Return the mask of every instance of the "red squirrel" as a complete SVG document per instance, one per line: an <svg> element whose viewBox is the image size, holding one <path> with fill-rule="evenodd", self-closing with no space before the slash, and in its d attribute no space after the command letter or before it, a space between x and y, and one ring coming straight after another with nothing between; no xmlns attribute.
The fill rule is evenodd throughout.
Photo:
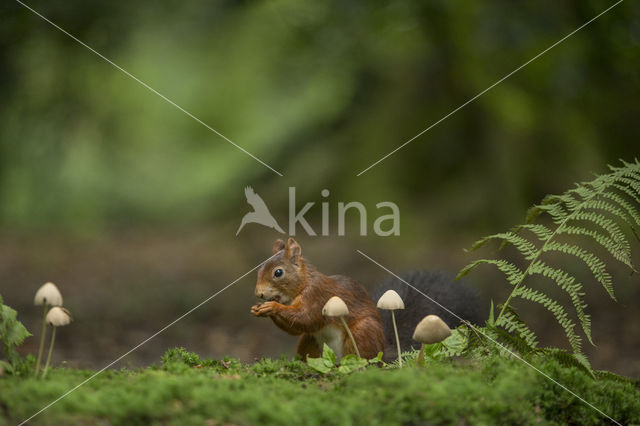
<svg viewBox="0 0 640 426"><path fill-rule="evenodd" d="M339 318L330 318L322 316L322 308L332 296L339 296L346 304L350 312L345 318L363 358L374 358L380 351L384 351L385 359L389 360L397 357L390 312L379 312L374 301L363 287L353 279L342 275L327 276L321 273L303 257L301 247L292 237L285 243L278 239L273 246L274 256L260 268L255 289L255 296L266 301L251 307L251 314L260 317L270 317L277 326L289 334L300 336L296 352L303 358L321 356L324 343L333 349L338 358L356 352ZM418 270L404 274L400 278L390 277L375 290L373 294L379 297L385 290L394 289L405 301L405 309L396 312L401 349L406 351L419 346L411 337L417 323L428 314L438 315L452 328L458 327L461 318L478 325L482 322L476 293L463 284L454 281L448 274ZM416 287L430 298L424 297L415 291Z"/></svg>
<svg viewBox="0 0 640 426"><path fill-rule="evenodd" d="M321 356L324 342L333 349L338 358L356 352L340 320L322 315L322 308L332 296L338 296L345 302L350 313L344 318L353 335L361 356L365 358L373 358L380 352L384 350L385 340L381 319L376 305L362 285L348 277L339 275L327 276L321 273L302 257L301 247L293 238L289 238L286 244L281 240L277 240L273 246L274 256L259 269L255 292L256 296L267 301L253 306L250 311L253 315L270 318L279 328L292 335L300 335L297 347L297 353L304 358Z"/></svg>

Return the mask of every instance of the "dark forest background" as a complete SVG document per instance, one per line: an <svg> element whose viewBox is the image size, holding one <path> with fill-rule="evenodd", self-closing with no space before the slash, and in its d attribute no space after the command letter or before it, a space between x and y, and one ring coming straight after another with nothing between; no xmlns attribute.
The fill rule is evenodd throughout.
<svg viewBox="0 0 640 426"><path fill-rule="evenodd" d="M324 272L348 274L373 287L386 273L354 252L359 248L397 272L418 267L456 272L474 256L462 251L478 238L522 222L527 208L548 193L557 193L607 170L606 165L638 157L640 122L640 2L625 1L359 178L356 174L611 5L613 1L398 1L302 2L291 0L244 2L219 1L93 2L31 0L27 4L285 175L276 175L12 0L0 4L0 292L33 333L39 333L39 311L31 303L40 284L51 280L59 286L76 321L57 335L56 362L98 367L113 359L269 256L277 232L251 224L235 237L241 217L249 210L242 189L249 184L265 199L275 217L286 227L289 186L296 186L297 203L317 202L306 218L320 230L320 201L330 202L332 236L312 237L297 229L304 254ZM252 274L122 361L134 365L156 362L168 346L183 346L207 356L243 358L294 354L295 341L266 320L249 316L256 274ZM612 263L619 303L608 300L605 292L585 276L597 347L587 348L595 367L640 376L639 278ZM401 212L400 237L358 236L357 216L350 216L345 237L336 236L337 202L361 201L368 207L370 232L379 201L397 202ZM522 314L541 334L543 344L564 346L564 335L549 314L522 304ZM481 294L485 313L490 301L501 302L509 290L501 276L488 270L468 277ZM36 352L37 336L27 340L22 353ZM637 240L633 259L640 264Z"/></svg>

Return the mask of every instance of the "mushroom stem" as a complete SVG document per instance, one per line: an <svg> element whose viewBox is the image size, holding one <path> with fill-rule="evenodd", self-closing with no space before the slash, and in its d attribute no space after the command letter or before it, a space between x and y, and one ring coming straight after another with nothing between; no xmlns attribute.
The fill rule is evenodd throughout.
<svg viewBox="0 0 640 426"><path fill-rule="evenodd" d="M51 341L46 362L43 372L42 378L44 379L46 376L50 362L56 334L56 327L54 325L52 333Z"/></svg>
<svg viewBox="0 0 640 426"><path fill-rule="evenodd" d="M394 310L391 310L392 320L395 335L397 346L398 357L399 365L402 369L403 363L403 362L401 354L401 348L399 340L398 332L394 313Z"/></svg>
<svg viewBox="0 0 640 426"><path fill-rule="evenodd" d="M418 357L417 362L417 366L422 366L424 356L425 344L426 343L422 343L420 351Z"/></svg>
<svg viewBox="0 0 640 426"><path fill-rule="evenodd" d="M342 322L348 334L355 349L356 353L359 358L361 357L360 354L359 350L357 346L354 338L345 320L344 321L344 317L340 317L340 319Z"/></svg>
<svg viewBox="0 0 640 426"><path fill-rule="evenodd" d="M43 315L41 335L40 343L38 353L36 367L35 374L37 377L38 371L39 373L42 358L43 348L45 343L45 339L47 327L46 319L47 309L48 306L45 302L43 305Z"/></svg>

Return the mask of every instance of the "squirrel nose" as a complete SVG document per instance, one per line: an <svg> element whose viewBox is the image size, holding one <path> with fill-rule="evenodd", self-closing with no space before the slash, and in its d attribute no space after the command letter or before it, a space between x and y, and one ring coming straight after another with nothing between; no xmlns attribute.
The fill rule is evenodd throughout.
<svg viewBox="0 0 640 426"><path fill-rule="evenodd" d="M256 289L254 292L255 296L259 298L264 299L264 293L259 291Z"/></svg>

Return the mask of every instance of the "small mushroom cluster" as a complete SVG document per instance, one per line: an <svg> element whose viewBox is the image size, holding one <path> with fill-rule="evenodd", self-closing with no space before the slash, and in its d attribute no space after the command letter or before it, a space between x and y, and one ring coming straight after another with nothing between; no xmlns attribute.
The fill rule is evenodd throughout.
<svg viewBox="0 0 640 426"><path fill-rule="evenodd" d="M40 369L44 344L47 330L47 325L51 325L53 329L47 357L42 377L46 377L53 349L57 327L64 326L70 323L72 319L70 312L66 309L62 307L63 301L62 295L56 285L48 281L38 289L35 296L34 301L35 306L43 306L43 319L41 337L36 366L36 377Z"/></svg>
<svg viewBox="0 0 640 426"><path fill-rule="evenodd" d="M444 321L439 317L435 315L428 315L421 320L416 327L413 335L413 339L421 343L421 348L416 365L421 365L424 355L425 345L441 342L451 335L451 331ZM394 311L398 309L405 309L404 302L397 292L393 290L388 290L379 299L377 305L379 309L391 311L393 325L397 346L399 367L403 366L401 351Z"/></svg>
<svg viewBox="0 0 640 426"><path fill-rule="evenodd" d="M413 339L421 343L421 348L417 361L417 365L421 366L424 356L425 345L441 342L451 335L451 330L443 320L436 315L428 315L420 321L416 327L413 335ZM382 310L387 310L391 311L392 320L397 346L399 367L403 367L403 363L397 326L394 311L405 308L404 302L398 293L393 290L387 290L380 298L377 303L377 307ZM329 317L339 317L355 349L357 356L361 357L354 338L344 318L349 312L347 305L341 298L334 296L327 301L322 310L323 315Z"/></svg>

